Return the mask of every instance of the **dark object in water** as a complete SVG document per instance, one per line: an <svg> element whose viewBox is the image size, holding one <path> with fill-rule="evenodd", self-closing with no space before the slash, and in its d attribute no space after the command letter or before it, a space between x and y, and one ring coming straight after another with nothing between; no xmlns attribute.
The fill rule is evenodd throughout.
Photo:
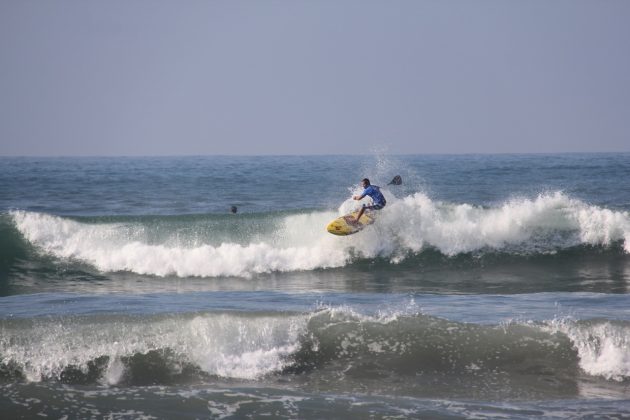
<svg viewBox="0 0 630 420"><path fill-rule="evenodd" d="M397 185L401 185L402 183L402 179L400 175L396 175L388 185L392 185L390 184Z"/></svg>
<svg viewBox="0 0 630 420"><path fill-rule="evenodd" d="M235 206L231 206L230 211L231 213L236 214L237 212L237 207Z"/></svg>

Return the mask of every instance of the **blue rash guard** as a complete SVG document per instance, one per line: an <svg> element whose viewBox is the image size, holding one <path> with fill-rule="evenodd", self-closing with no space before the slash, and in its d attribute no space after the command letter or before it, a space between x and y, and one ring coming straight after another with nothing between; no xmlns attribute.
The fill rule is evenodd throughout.
<svg viewBox="0 0 630 420"><path fill-rule="evenodd" d="M370 208L379 209L384 207L386 205L386 201L378 186L370 185L363 191L360 197L362 198L368 195L372 199L373 205L367 207Z"/></svg>

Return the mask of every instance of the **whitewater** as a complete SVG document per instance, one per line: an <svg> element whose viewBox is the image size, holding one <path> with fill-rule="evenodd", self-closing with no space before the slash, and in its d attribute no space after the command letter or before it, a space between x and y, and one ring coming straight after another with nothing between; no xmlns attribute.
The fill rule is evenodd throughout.
<svg viewBox="0 0 630 420"><path fill-rule="evenodd" d="M356 205L350 199L343 203L337 212L315 212L287 215L269 215L258 223L259 231L250 228L243 232L236 217L231 219L222 218L223 230L235 232L240 242L226 238L219 243L211 229L200 236L198 226L206 221L199 218L182 227L166 218L150 223L135 222L111 223L107 222L91 223L47 214L22 211L9 212L16 226L28 242L54 257L84 261L105 272L124 271L161 276L173 274L180 277L249 276L277 271L313 270L344 266L359 258L385 258L394 264L432 247L448 257L464 253L496 252L503 253L549 253L584 245L602 247L620 243L626 253L630 253L630 214L626 211L614 211L585 203L560 192L542 194L534 198L512 199L494 208L434 201L421 192L398 199L384 190L388 203L387 209L378 214L378 223L361 234L345 238L337 238L328 234L322 227L333 218L351 212ZM265 232L263 224L274 226L272 232Z"/></svg>

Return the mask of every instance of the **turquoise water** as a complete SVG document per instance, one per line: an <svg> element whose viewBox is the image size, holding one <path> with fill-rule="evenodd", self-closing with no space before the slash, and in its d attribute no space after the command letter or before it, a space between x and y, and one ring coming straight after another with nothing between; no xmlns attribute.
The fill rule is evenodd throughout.
<svg viewBox="0 0 630 420"><path fill-rule="evenodd" d="M630 317L628 293L630 277L630 154L569 155L82 158L0 158L0 408L11 417L68 416L231 418L268 415L285 418L489 417L548 418L630 415ZM350 197L365 176L381 187L389 203L372 226L351 237L336 237L325 232L327 222L357 205ZM398 173L404 178L402 186L386 185Z"/></svg>

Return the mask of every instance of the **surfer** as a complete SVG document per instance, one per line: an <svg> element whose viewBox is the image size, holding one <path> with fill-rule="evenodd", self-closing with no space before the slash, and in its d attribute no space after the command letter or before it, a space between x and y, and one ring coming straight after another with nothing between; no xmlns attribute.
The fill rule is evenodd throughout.
<svg viewBox="0 0 630 420"><path fill-rule="evenodd" d="M361 183L364 190L362 194L353 196L353 200L360 200L367 196L371 198L373 203L369 206L363 205L361 209L356 218L355 223L358 223L361 217L366 210L379 210L386 206L386 201L383 195L380 191L380 187L371 185L368 178L364 178Z"/></svg>

